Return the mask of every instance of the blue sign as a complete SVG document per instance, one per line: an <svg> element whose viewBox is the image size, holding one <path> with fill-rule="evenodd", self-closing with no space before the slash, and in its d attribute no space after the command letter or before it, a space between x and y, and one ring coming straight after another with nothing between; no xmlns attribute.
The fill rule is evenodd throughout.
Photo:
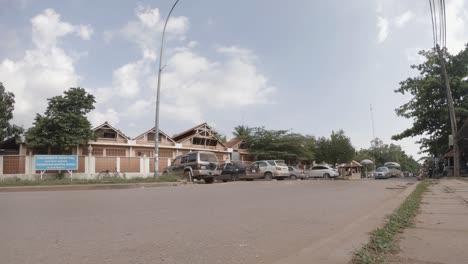
<svg viewBox="0 0 468 264"><path fill-rule="evenodd" d="M78 168L78 157L75 155L35 155L35 170L77 170Z"/></svg>

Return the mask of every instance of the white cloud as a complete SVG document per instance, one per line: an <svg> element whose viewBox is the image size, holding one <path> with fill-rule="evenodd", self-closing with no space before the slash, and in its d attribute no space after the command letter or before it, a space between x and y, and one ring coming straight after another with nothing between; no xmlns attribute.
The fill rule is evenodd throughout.
<svg viewBox="0 0 468 264"><path fill-rule="evenodd" d="M33 36L32 37L33 41L36 47L46 49L55 47L59 38L66 35L71 33L75 33L79 36L84 39L89 39L92 33L92 28L88 25L73 25L69 23L61 21L60 15L52 9L46 9L40 14L31 19Z"/></svg>
<svg viewBox="0 0 468 264"><path fill-rule="evenodd" d="M468 31L467 27L468 23L468 11L466 8L466 1L462 0L452 0L447 2L446 6L447 42L447 47L451 53L457 53L462 50L467 42L468 38Z"/></svg>
<svg viewBox="0 0 468 264"><path fill-rule="evenodd" d="M223 60L217 61L212 61L190 49L185 50L175 54L168 60L167 66L167 70L163 75L162 80L164 84L162 89L166 100L170 102L171 107L166 106L165 111L183 118L191 117L183 114L177 113L178 109L183 109L189 113L193 113L197 120L202 118L204 112L211 111L228 107L232 109L238 109L244 106L269 103L275 88L268 84L268 80L263 74L259 73L254 62L256 58L252 51L236 47L218 47L217 52L223 56Z"/></svg>
<svg viewBox="0 0 468 264"><path fill-rule="evenodd" d="M269 84L267 77L258 72L256 65L257 57L251 50L235 46L217 46L214 51L219 55L217 60L213 60L195 51L199 44L195 41L188 41L178 48L168 47L166 51L164 64L168 65L162 73L161 100L161 116L171 116L171 119L196 123L202 121L208 112L226 108L235 109L245 106L269 103L275 88ZM154 98L157 80L156 54L153 47L159 47L160 33L164 22L161 18L159 9L139 6L135 12L137 19L126 23L120 35L139 46L143 55L139 60L127 63L113 71L113 85L118 95L123 98L132 98L133 103L127 103L120 115L126 118L132 118L132 123L137 117L142 122L147 122L154 114ZM177 40L184 39L189 24L187 17L171 17L167 28L168 36L178 36Z"/></svg>
<svg viewBox="0 0 468 264"><path fill-rule="evenodd" d="M89 25L81 25L76 28L76 30L77 34L82 38L86 40L89 40L93 34L94 32L93 28Z"/></svg>
<svg viewBox="0 0 468 264"><path fill-rule="evenodd" d="M402 27L406 25L414 16L414 14L409 10L408 10L402 14L395 19L395 23L397 26L398 27Z"/></svg>
<svg viewBox="0 0 468 264"><path fill-rule="evenodd" d="M76 53L72 52L68 53L59 46L59 40L63 37L72 33L80 34L81 25L73 25L67 22L61 21L60 15L52 9L47 9L31 19L33 48L25 51L24 57L17 61L6 59L0 62L0 80L2 80L6 88L14 93L16 97L16 102L14 116L16 122L28 126L30 125L36 112L43 113L47 103L46 98L57 95L70 87L77 86L81 77L76 73L74 65L77 58ZM88 30L92 29L87 25Z"/></svg>
<svg viewBox="0 0 468 264"><path fill-rule="evenodd" d="M388 30L389 32L388 26L389 28L389 22L386 18L379 16L377 26L379 31L378 34L378 43L383 43L387 38L389 33Z"/></svg>
<svg viewBox="0 0 468 264"><path fill-rule="evenodd" d="M126 39L139 45L144 56L148 56L153 59L156 59L156 48L158 48L160 44L159 42L165 21L161 18L159 9L147 7L140 5L135 10L135 14L138 19L129 22L119 31L117 33L125 37ZM171 17L167 25L166 31L167 37L172 37L177 36L181 38L185 37L184 35L189 27L189 21L187 17L181 16L171 16ZM116 34L108 31L105 36L106 40L111 38Z"/></svg>
<svg viewBox="0 0 468 264"><path fill-rule="evenodd" d="M118 93L121 97L135 97L138 93L140 89L140 80L141 72L145 65L144 61L138 61L138 62L126 64L115 70L113 74L113 86L117 89Z"/></svg>
<svg viewBox="0 0 468 264"><path fill-rule="evenodd" d="M107 110L100 112L102 111L95 110L88 115L89 119L91 123L94 127L98 126L107 121L110 124L114 126L118 124L120 122L119 113L114 110L115 109L109 108Z"/></svg>

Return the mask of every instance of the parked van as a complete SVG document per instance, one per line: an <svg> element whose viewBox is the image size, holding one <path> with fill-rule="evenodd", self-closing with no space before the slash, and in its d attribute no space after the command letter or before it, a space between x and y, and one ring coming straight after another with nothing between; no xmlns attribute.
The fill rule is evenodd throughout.
<svg viewBox="0 0 468 264"><path fill-rule="evenodd" d="M172 161L171 166L167 167L163 173L164 175L169 173L174 174L179 177L184 177L187 179L193 179L202 180L209 184L214 182L216 176L220 175L219 165L218 160L215 154L211 152L199 151L195 152L192 152L178 156Z"/></svg>

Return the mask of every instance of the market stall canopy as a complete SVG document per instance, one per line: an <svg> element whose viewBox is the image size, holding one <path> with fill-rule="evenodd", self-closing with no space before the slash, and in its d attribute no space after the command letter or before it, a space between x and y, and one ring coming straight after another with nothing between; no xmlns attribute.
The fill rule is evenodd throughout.
<svg viewBox="0 0 468 264"><path fill-rule="evenodd" d="M364 165L371 165L375 163L373 161L368 159L365 159L360 162L360 163Z"/></svg>
<svg viewBox="0 0 468 264"><path fill-rule="evenodd" d="M342 168L359 168L363 166L358 162L353 160L353 161L343 164L338 167Z"/></svg>

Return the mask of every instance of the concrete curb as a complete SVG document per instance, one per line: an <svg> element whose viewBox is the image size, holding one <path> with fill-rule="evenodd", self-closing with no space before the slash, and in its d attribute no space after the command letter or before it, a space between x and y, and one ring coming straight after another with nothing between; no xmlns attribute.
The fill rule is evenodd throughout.
<svg viewBox="0 0 468 264"><path fill-rule="evenodd" d="M274 262L274 264L287 263L295 263L299 264L306 263L349 263L355 251L360 248L369 241L369 234L375 229L384 225L388 216L394 212L409 195L413 192L420 182L416 182L411 185L391 199L382 204L382 205L348 224L331 236L320 240L309 246L300 250L294 254Z"/></svg>
<svg viewBox="0 0 468 264"><path fill-rule="evenodd" d="M4 187L0 187L0 192L26 192L49 191L71 191L94 190L103 190L126 189L148 188L161 187L172 187L182 185L185 183L175 182L163 182L161 183L137 183L99 184L87 184L65 185L50 185L28 186L18 186Z"/></svg>

